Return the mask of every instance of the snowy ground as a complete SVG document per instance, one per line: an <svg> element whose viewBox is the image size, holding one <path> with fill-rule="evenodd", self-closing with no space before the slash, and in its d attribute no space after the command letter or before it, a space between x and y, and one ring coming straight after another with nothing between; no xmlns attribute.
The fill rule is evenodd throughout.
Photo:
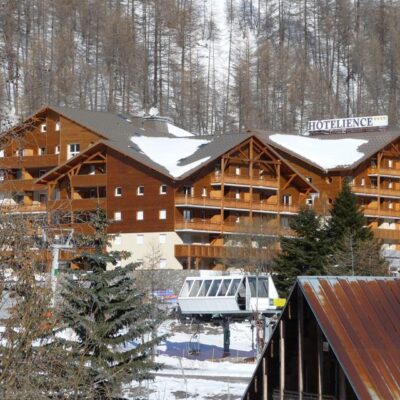
<svg viewBox="0 0 400 400"><path fill-rule="evenodd" d="M222 328L213 324L200 324L198 339L190 340L197 329L197 325L182 324L177 321L167 320L159 329L160 334L168 333L172 335L159 347L156 361L164 364L164 368L157 373L154 382L149 382L144 385L144 392L143 399L156 400L173 400L178 399L193 400L208 400L213 399L224 400L241 398L255 368L254 357L257 353L252 348L252 334L249 322L231 324L230 356L223 358L223 337ZM198 348L200 352L196 355L190 354L190 350Z"/></svg>

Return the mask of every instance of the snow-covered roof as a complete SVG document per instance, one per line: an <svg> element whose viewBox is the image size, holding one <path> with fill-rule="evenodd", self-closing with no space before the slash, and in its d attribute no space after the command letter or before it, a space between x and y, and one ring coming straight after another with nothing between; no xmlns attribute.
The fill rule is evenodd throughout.
<svg viewBox="0 0 400 400"><path fill-rule="evenodd" d="M269 137L272 141L289 150L296 153L318 165L325 170L348 166L353 164L362 158L365 154L359 150L361 145L368 143L368 140L345 138L338 140L324 140L317 138L306 136L279 134L274 134Z"/></svg>
<svg viewBox="0 0 400 400"><path fill-rule="evenodd" d="M210 156L202 158L192 162L185 164L184 160L195 153L200 147L210 143L210 140L190 138L149 137L143 136L134 136L130 139L138 148L138 150L152 160L156 162L167 170L169 174L175 178L177 178L206 162L210 159Z"/></svg>
<svg viewBox="0 0 400 400"><path fill-rule="evenodd" d="M195 136L191 133L170 123L167 123L168 131L170 134L176 137L192 137Z"/></svg>
<svg viewBox="0 0 400 400"><path fill-rule="evenodd" d="M310 136L306 136L260 131L253 131L259 139L278 150L304 161L313 166L324 171L348 169L353 169L391 143L400 138L400 132L397 130L358 132L339 133L329 134L321 134Z"/></svg>

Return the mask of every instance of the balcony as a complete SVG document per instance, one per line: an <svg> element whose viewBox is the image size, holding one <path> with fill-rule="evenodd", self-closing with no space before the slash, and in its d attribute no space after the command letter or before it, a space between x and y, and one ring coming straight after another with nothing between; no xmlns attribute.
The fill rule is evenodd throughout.
<svg viewBox="0 0 400 400"><path fill-rule="evenodd" d="M29 191L43 190L47 190L47 186L42 184L37 184L34 179L12 180L8 180L0 181L0 193L15 193Z"/></svg>
<svg viewBox="0 0 400 400"><path fill-rule="evenodd" d="M371 188L373 187L357 186L352 186L351 188L353 193L357 195L361 195L377 197L379 196L381 197L396 198L400 198L400 189L396 189L384 188L380 187L379 190L377 187Z"/></svg>
<svg viewBox="0 0 400 400"><path fill-rule="evenodd" d="M368 171L368 175L371 176L384 176L398 178L400 179L400 170L395 168L384 168L380 167L382 168L369 168Z"/></svg>
<svg viewBox="0 0 400 400"><path fill-rule="evenodd" d="M400 219L400 210L384 208L368 207L365 206L361 208L363 211L365 216L370 217L385 217L391 219Z"/></svg>
<svg viewBox="0 0 400 400"><path fill-rule="evenodd" d="M228 198L220 199L205 197L194 197L176 194L175 199L175 205L178 207L195 207L199 208L222 209L220 208L228 209L250 211L250 209L257 212L292 214L298 213L299 209L298 206L271 204L266 202L245 200L246 199L240 199Z"/></svg>
<svg viewBox="0 0 400 400"><path fill-rule="evenodd" d="M379 239L397 242L400 242L400 229L387 229L373 228L372 230L374 234L375 237Z"/></svg>
<svg viewBox="0 0 400 400"><path fill-rule="evenodd" d="M259 177L259 176L251 178L247 176L233 175L224 174L223 179L224 185L240 187L247 187L252 186L257 188L278 190L278 182L276 179L264 177ZM211 184L214 186L220 186L222 183L222 176L221 174L215 175L211 177Z"/></svg>
<svg viewBox="0 0 400 400"><path fill-rule="evenodd" d="M180 258L195 257L216 259L214 258L229 259L271 259L271 249L248 248L244 247L201 245L194 244L192 245L183 244L185 245L175 245L175 257Z"/></svg>
<svg viewBox="0 0 400 400"><path fill-rule="evenodd" d="M6 157L0 158L0 169L21 168L21 167L28 168L40 168L56 166L58 165L59 156L55 154L49 154L45 155L25 156L18 156Z"/></svg>
<svg viewBox="0 0 400 400"><path fill-rule="evenodd" d="M79 187L105 187L107 183L107 175L105 174L94 174L92 175L75 175L71 177L71 182L72 186L76 188Z"/></svg>
<svg viewBox="0 0 400 400"><path fill-rule="evenodd" d="M293 236L293 232L288 228L278 228L275 226L255 227L260 230L255 232L250 222L246 223L240 222L236 223L228 222L213 222L209 219L194 218L190 220L177 219L175 222L175 230L180 231L197 231L213 233L220 233L224 232L229 233L254 234L262 234L268 236L277 236L281 235L288 236Z"/></svg>
<svg viewBox="0 0 400 400"><path fill-rule="evenodd" d="M80 199L68 199L54 200L48 201L48 207L50 211L60 210L83 211L89 211L94 210L98 207L105 209L106 205L106 198L84 198Z"/></svg>
<svg viewBox="0 0 400 400"><path fill-rule="evenodd" d="M46 203L42 203L36 202L38 203L30 204L0 204L0 210L4 212L16 214L19 213L41 213L46 212L47 208Z"/></svg>

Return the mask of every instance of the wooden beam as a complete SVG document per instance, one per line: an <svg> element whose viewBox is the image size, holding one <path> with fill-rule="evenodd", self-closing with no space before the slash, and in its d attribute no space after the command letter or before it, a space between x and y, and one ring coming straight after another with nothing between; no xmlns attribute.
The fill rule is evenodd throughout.
<svg viewBox="0 0 400 400"><path fill-rule="evenodd" d="M268 377L267 358L267 354L265 354L263 358L263 377L262 381L263 385L263 400L268 400Z"/></svg>
<svg viewBox="0 0 400 400"><path fill-rule="evenodd" d="M318 400L323 400L322 396L323 394L323 359L322 338L322 333L318 325L317 327L317 384L318 396Z"/></svg>
<svg viewBox="0 0 400 400"><path fill-rule="evenodd" d="M304 383L303 376L303 337L304 331L303 326L304 322L303 305L303 298L301 290L297 287L297 330L298 336L297 340L298 348L298 399L303 400Z"/></svg>
<svg viewBox="0 0 400 400"><path fill-rule="evenodd" d="M279 386L280 400L284 400L285 384L285 342L284 327L284 323L283 319L281 319L279 325L279 333L280 337L279 344L279 358L280 362L279 377Z"/></svg>
<svg viewBox="0 0 400 400"><path fill-rule="evenodd" d="M290 175L289 179L284 186L283 188L282 186L282 190L284 190L290 185L293 180L297 175L298 174L294 174Z"/></svg>

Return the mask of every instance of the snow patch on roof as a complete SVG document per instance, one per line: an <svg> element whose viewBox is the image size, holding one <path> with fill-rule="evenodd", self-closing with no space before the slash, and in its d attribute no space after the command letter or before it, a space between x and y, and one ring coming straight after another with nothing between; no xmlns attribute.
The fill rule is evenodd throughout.
<svg viewBox="0 0 400 400"><path fill-rule="evenodd" d="M358 150L360 146L367 143L367 140L357 139L320 139L309 137L293 135L275 134L270 136L271 140L292 152L296 153L302 157L307 159L318 165L322 168L326 170L350 165L362 158L365 154Z"/></svg>
<svg viewBox="0 0 400 400"><path fill-rule="evenodd" d="M168 123L167 124L168 132L174 136L177 137L187 137L194 136L193 134L172 124Z"/></svg>
<svg viewBox="0 0 400 400"><path fill-rule="evenodd" d="M206 157L183 166L180 161L195 153L201 145L209 144L210 140L205 140L186 138L171 138L155 137L135 136L130 139L134 143L139 147L140 151L152 160L165 168L173 177L177 178L194 168L206 162L211 157Z"/></svg>

